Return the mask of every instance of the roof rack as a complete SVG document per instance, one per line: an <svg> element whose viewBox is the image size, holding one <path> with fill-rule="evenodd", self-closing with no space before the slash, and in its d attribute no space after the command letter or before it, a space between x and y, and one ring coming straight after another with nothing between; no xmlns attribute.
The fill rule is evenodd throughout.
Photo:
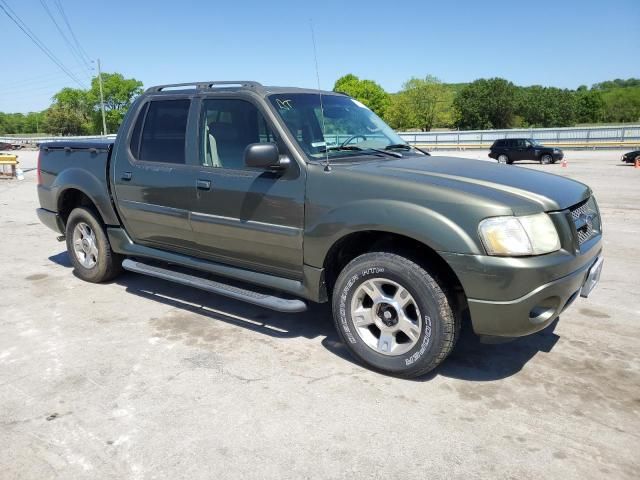
<svg viewBox="0 0 640 480"><path fill-rule="evenodd" d="M220 85L225 86L238 86L248 88L260 89L264 86L258 82L252 81L243 81L219 81L197 82L192 82L172 84L161 85L149 87L146 91L147 93L156 92L160 92L168 89L186 87L194 87L198 90L208 90Z"/></svg>

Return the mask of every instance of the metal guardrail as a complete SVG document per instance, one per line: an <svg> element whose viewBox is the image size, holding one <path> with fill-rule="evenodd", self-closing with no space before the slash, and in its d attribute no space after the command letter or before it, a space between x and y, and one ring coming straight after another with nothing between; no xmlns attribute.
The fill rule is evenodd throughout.
<svg viewBox="0 0 640 480"><path fill-rule="evenodd" d="M623 125L619 126L585 127L513 129L495 130L425 132L399 132L400 136L409 143L429 148L488 148L496 139L511 138L525 138L537 140L544 144L551 146L560 146L576 148L604 148L627 147L640 145L640 125Z"/></svg>
<svg viewBox="0 0 640 480"><path fill-rule="evenodd" d="M109 139L115 139L117 135L113 134L104 136L102 135L78 136L23 136L25 137L17 136L0 136L0 142L4 142L16 144L33 144L43 142L65 140L86 140Z"/></svg>
<svg viewBox="0 0 640 480"><path fill-rule="evenodd" d="M489 148L494 140L506 138L525 138L534 139L550 146L559 146L567 148L617 148L640 146L640 125L621 125L619 126L583 127L520 129L457 131L419 132L399 132L400 136L409 143L432 149L443 148ZM32 144L46 141L115 138L115 135L95 136L36 136L32 137L6 136L0 136L0 142L7 142L21 144ZM349 138L349 136L330 134L326 136L329 144L341 142Z"/></svg>

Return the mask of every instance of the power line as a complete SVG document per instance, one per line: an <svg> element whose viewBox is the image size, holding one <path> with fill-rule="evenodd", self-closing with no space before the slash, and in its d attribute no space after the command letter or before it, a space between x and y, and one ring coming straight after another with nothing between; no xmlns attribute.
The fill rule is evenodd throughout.
<svg viewBox="0 0 640 480"><path fill-rule="evenodd" d="M4 94L13 96L14 93L25 93L38 91L43 90L51 90L55 89L60 90L64 88L64 82L60 82L54 83L49 82L45 84L37 84L29 86L23 87L18 86L6 87L0 87L0 91Z"/></svg>
<svg viewBox="0 0 640 480"><path fill-rule="evenodd" d="M79 52L85 57L86 61L91 61L91 59L84 49L83 49L76 36L73 30L66 14L60 0L54 0L54 4L64 21Z"/></svg>
<svg viewBox="0 0 640 480"><path fill-rule="evenodd" d="M36 46L70 78L82 88L87 88L78 78L67 69L64 65L38 38L11 8L6 2L5 0L0 0L0 8L18 27Z"/></svg>
<svg viewBox="0 0 640 480"><path fill-rule="evenodd" d="M46 0L39 0L45 11L53 23L59 33L69 48L74 57L79 61L79 64L84 64L88 71L92 70L89 64L82 55L82 54L78 49L68 38L65 34L53 15L46 2Z"/></svg>
<svg viewBox="0 0 640 480"><path fill-rule="evenodd" d="M39 85L47 83L51 83L52 80L57 80L67 77L66 73L57 70L45 75L29 76L25 78L19 78L12 77L10 81L5 83L4 79L0 79L0 91L3 91L17 87L27 87L33 85ZM69 71L75 74L85 72L85 68L77 66L73 68L68 68Z"/></svg>

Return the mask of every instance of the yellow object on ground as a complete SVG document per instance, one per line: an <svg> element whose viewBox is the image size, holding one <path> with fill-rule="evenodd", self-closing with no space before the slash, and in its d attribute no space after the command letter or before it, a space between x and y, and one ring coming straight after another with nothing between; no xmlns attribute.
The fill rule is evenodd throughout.
<svg viewBox="0 0 640 480"><path fill-rule="evenodd" d="M16 177L16 168L19 162L18 159L17 161L18 156L13 154L0 154L0 177L5 176ZM5 165L10 167L9 172L5 172Z"/></svg>

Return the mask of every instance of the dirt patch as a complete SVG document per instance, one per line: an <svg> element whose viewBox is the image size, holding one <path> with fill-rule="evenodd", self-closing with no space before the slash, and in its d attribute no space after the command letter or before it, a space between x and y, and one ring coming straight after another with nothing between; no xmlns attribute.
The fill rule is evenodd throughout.
<svg viewBox="0 0 640 480"><path fill-rule="evenodd" d="M48 275L46 274L31 274L33 275L26 276L25 279L29 281L35 281L42 280L48 277Z"/></svg>

